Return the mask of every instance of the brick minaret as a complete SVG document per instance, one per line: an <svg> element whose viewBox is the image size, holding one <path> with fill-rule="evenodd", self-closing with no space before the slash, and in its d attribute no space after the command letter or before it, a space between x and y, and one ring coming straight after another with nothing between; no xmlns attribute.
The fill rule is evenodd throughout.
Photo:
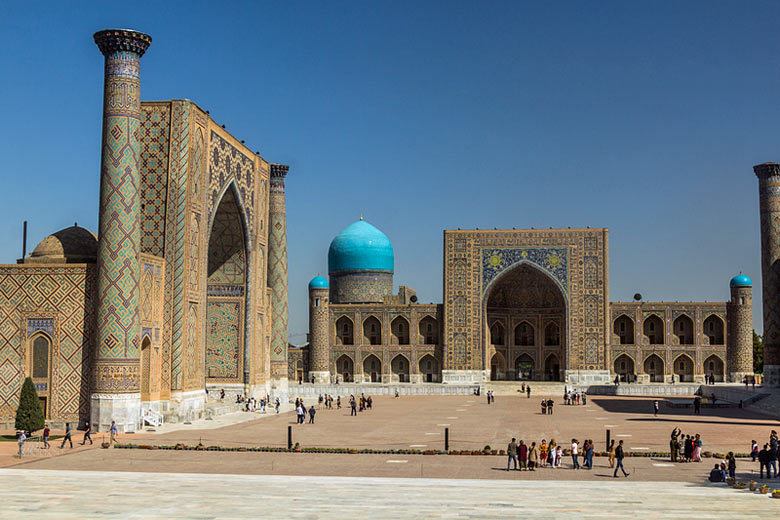
<svg viewBox="0 0 780 520"><path fill-rule="evenodd" d="M316 383L330 384L329 357L329 287L327 281L322 277L318 275L309 284L309 381L313 375Z"/></svg>
<svg viewBox="0 0 780 520"><path fill-rule="evenodd" d="M773 387L780 387L780 163L765 163L753 167L759 181L760 219L762 260L762 296L764 336L764 383Z"/></svg>
<svg viewBox="0 0 780 520"><path fill-rule="evenodd" d="M742 383L745 377L754 375L753 364L753 326L752 303L752 281L746 276L741 274L732 278L730 285L731 299L727 306L728 333L727 338L727 369L729 382Z"/></svg>
<svg viewBox="0 0 780 520"><path fill-rule="evenodd" d="M113 419L121 431L136 430L140 416L140 327L138 312L139 287L140 205L139 137L140 117L140 59L151 43L151 37L137 31L118 29L96 32L94 39L105 59L98 263L97 313L97 335L94 346L93 391L91 398L91 415L93 427L105 432Z"/></svg>
<svg viewBox="0 0 780 520"><path fill-rule="evenodd" d="M267 282L272 292L272 326L270 351L272 387L278 395L286 395L287 389L288 335L288 278L285 189L285 179L290 166L272 163L270 171L268 268Z"/></svg>

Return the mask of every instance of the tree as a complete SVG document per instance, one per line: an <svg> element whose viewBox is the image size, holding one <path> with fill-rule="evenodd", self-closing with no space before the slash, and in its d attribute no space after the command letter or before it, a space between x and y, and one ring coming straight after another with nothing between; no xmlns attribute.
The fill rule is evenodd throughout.
<svg viewBox="0 0 780 520"><path fill-rule="evenodd" d="M753 368L754 372L758 374L762 374L763 372L764 357L763 340L762 336L757 334L755 330L753 330Z"/></svg>
<svg viewBox="0 0 780 520"><path fill-rule="evenodd" d="M15 424L15 429L30 432L42 429L45 425L45 418L32 378L27 377L22 386L19 404L16 415Z"/></svg>

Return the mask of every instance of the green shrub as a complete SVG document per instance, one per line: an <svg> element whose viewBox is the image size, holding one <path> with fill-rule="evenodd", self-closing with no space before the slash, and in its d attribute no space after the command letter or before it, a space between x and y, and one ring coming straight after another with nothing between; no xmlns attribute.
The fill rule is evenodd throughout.
<svg viewBox="0 0 780 520"><path fill-rule="evenodd" d="M27 432L32 432L43 429L45 425L45 419L37 393L33 382L31 378L27 376L22 386L19 404L16 415L15 422L15 428L18 430L23 430Z"/></svg>

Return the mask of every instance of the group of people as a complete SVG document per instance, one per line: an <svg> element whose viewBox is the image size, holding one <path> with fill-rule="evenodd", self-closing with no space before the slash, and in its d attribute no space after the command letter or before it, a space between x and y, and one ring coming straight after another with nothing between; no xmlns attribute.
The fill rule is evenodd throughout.
<svg viewBox="0 0 780 520"><path fill-rule="evenodd" d="M758 460L760 465L760 477L763 478L765 468L766 470L767 478L772 478L772 472L774 472L774 478L778 478L778 471L777 467L778 457L778 435L775 430L771 430L769 442L764 444L762 449L758 451L758 445L754 439L751 444L751 456L753 461Z"/></svg>
<svg viewBox="0 0 780 520"><path fill-rule="evenodd" d="M362 412L372 408L373 402L371 396L366 397L362 392L360 396L357 400L354 395L350 395L349 403L351 409L350 416L357 416L358 412Z"/></svg>
<svg viewBox="0 0 780 520"><path fill-rule="evenodd" d="M295 405L296 412L297 416L297 424L304 424L308 413L309 419L309 424L314 424L314 420L316 413L316 409L314 405L313 405L307 410L306 406L301 398L296 398Z"/></svg>
<svg viewBox="0 0 780 520"><path fill-rule="evenodd" d="M564 404L569 405L587 405L587 397L584 391L571 390L566 389L563 396Z"/></svg>
<svg viewBox="0 0 780 520"><path fill-rule="evenodd" d="M692 435L688 434L684 435L678 427L675 427L671 433L670 444L670 448L671 462L701 462L702 456L702 450L703 442L701 436L697 433Z"/></svg>
<svg viewBox="0 0 780 520"><path fill-rule="evenodd" d="M265 397L261 397L259 400L254 397L250 397L239 394L237 394L235 404L244 404L244 411L250 412L254 412L258 410L262 413L266 413L267 406L271 403L271 398L267 393ZM279 398L276 398L274 404L275 412L279 414L281 403ZM221 394L224 396L224 389Z"/></svg>
<svg viewBox="0 0 780 520"><path fill-rule="evenodd" d="M508 459L507 464L507 469L535 471L536 468L560 468L564 457L564 448L553 439L548 443L544 438L537 448L536 441L528 445L522 439L518 442L516 438L512 438L507 448ZM595 445L592 439L587 439L581 444L577 439L573 437L568 452L571 457L571 469L592 469ZM609 466L615 470L613 476L617 477L618 469L622 470L624 476L629 476L623 465L625 454L622 440L616 445L614 439L609 448ZM582 461L580 465L580 456Z"/></svg>

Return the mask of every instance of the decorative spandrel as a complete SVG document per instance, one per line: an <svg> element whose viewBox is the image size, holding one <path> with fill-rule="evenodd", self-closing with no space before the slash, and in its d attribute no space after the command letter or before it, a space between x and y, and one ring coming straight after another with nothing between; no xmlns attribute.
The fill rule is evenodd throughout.
<svg viewBox="0 0 780 520"><path fill-rule="evenodd" d="M499 248L484 248L482 252L481 262L482 266L482 288L483 294L493 280L508 269L522 262L529 262L539 267L559 281L564 291L568 293L568 248L521 248L517 249Z"/></svg>

